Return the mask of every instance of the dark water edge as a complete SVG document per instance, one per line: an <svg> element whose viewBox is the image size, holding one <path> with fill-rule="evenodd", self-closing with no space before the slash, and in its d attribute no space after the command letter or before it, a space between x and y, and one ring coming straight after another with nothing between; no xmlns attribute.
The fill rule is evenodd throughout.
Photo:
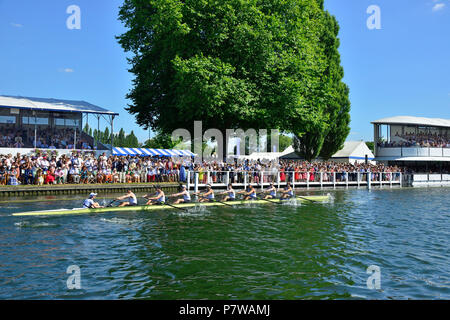
<svg viewBox="0 0 450 320"><path fill-rule="evenodd" d="M75 200L0 203L0 299L450 299L450 259L449 255L450 229L450 188L429 188L425 189L410 189L315 191L310 194L330 193L334 200L327 204L253 205L237 208L223 207L191 210L187 213L173 210L143 213L125 212L97 215L53 217L11 217L11 213L24 211L78 207L81 201ZM366 269L373 264L381 268L381 289L368 290ZM79 266L81 274L81 290L68 290L66 282L69 276L66 271L71 264Z"/></svg>

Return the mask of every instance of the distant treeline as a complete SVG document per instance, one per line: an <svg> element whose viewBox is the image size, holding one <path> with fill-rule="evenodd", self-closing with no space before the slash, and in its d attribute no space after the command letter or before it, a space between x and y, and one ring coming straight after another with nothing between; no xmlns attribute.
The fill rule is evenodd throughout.
<svg viewBox="0 0 450 320"><path fill-rule="evenodd" d="M121 128L118 134L114 134L113 141L114 147L126 147L135 148L142 147L142 144L138 140L133 131L132 130L130 134L126 134L123 128ZM86 124L83 129L84 132L93 137L95 141L98 141L103 144L111 144L111 132L109 131L109 127L106 127L104 131L99 130L90 128L88 124Z"/></svg>

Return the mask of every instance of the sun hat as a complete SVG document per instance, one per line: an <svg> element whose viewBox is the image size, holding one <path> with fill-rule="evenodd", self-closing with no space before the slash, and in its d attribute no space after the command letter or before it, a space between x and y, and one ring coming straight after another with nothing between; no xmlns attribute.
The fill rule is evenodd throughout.
<svg viewBox="0 0 450 320"><path fill-rule="evenodd" d="M92 197L97 196L97 193L90 193L89 198L94 198Z"/></svg>

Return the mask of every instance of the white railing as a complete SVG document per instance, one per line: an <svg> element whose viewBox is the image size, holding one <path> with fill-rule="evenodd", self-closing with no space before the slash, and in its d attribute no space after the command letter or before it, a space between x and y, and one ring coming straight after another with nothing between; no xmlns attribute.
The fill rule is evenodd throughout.
<svg viewBox="0 0 450 320"><path fill-rule="evenodd" d="M450 186L450 174L438 174L432 173L430 174L426 173L421 174L405 174L403 183L408 186L417 187L440 186Z"/></svg>
<svg viewBox="0 0 450 320"><path fill-rule="evenodd" d="M380 172L309 172L289 171L290 172L277 171L187 171L187 186L196 190L200 187L204 187L207 183L217 187L225 187L230 183L238 187L247 187L249 184L263 188L273 183L278 187L283 186L289 181L293 188L298 187L330 187L343 186L347 187L352 186L366 186L377 185L381 186L386 185L402 185L402 173Z"/></svg>

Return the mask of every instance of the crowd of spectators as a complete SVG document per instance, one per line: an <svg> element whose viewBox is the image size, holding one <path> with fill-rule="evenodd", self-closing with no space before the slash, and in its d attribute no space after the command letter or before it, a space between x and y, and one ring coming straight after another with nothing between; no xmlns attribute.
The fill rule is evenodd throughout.
<svg viewBox="0 0 450 320"><path fill-rule="evenodd" d="M198 175L199 183L225 183L227 178L229 182L240 183L246 181L250 183L289 181L303 182L334 181L356 181L359 176L362 181L370 173L371 179L377 181L381 175L388 175L394 180L400 176L401 168L386 166L382 164L356 164L329 162L285 161L284 160L267 162L259 161L237 161L230 163L219 161L193 163L190 158L141 157L137 156L108 156L104 153L99 158L88 152L83 153L75 152L70 155L43 154L39 153L32 155L8 155L0 156L0 184L16 185L21 184L30 185L56 184L129 183L156 182L187 182L188 177L193 182L195 171Z"/></svg>
<svg viewBox="0 0 450 320"><path fill-rule="evenodd" d="M0 130L0 147L13 148L21 148L25 147L25 144L24 137L26 137L26 131L13 128L2 128L2 130Z"/></svg>
<svg viewBox="0 0 450 320"><path fill-rule="evenodd" d="M227 179L227 174L230 182L235 183L244 183L246 178L247 182L252 183L283 182L287 181L304 182L331 182L334 178L336 182L353 181L357 181L359 175L360 182L366 179L369 173L373 181L378 181L381 174L383 179L398 179L403 169L395 166L386 166L383 164L348 163L330 162L312 162L292 160L280 160L278 161L265 162L257 161L247 161L240 164L231 164L220 162L204 163L201 165L194 165L193 170L199 173L199 183L216 183L214 182L226 183Z"/></svg>
<svg viewBox="0 0 450 320"><path fill-rule="evenodd" d="M75 134L74 129L69 128L63 129L41 129L37 130L36 142L35 140L34 129L27 133L27 130L5 127L0 130L0 148L25 148L62 149L93 150L93 139L84 133L77 132L76 137Z"/></svg>
<svg viewBox="0 0 450 320"><path fill-rule="evenodd" d="M450 148L450 139L447 135L431 134L415 134L411 133L402 135L396 134L394 140L390 142L381 142L377 145L380 147L421 147L444 148Z"/></svg>

